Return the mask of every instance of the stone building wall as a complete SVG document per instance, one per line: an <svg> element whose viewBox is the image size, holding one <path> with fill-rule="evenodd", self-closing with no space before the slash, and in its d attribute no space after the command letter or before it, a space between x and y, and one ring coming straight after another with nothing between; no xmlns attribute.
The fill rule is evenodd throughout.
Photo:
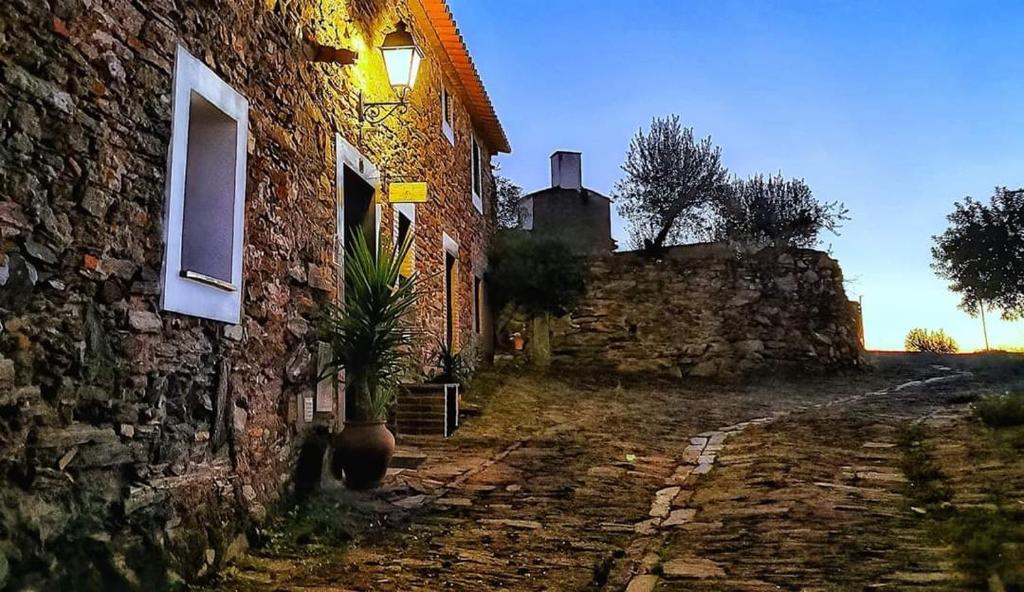
<svg viewBox="0 0 1024 592"><path fill-rule="evenodd" d="M470 119L455 72L426 20L421 3L402 0L276 1L7 0L0 9L0 515L0 588L28 585L43 589L158 589L178 577L192 578L219 566L243 541L235 537L286 496L305 426L299 420L296 402L312 391L316 338L311 327L317 306L336 295L334 135L339 132L389 179L428 181L432 201L417 206L417 266L426 278L420 320L440 333L443 315L441 232L460 242L459 330L471 342L471 272L479 270L489 225L470 202ZM237 327L165 312L159 309L165 191L175 48L180 43L250 101L242 321ZM359 90L370 100L393 100L377 46L400 17L423 39L426 56L406 116L361 128L355 116ZM324 43L360 52L357 66L310 63L299 40L311 34ZM444 79L455 97L455 145L442 136L439 94ZM484 204L489 218L493 178L485 165ZM382 236L390 237L391 209L385 205ZM333 426L337 418L318 414L317 422ZM484 165L495 147L484 146Z"/></svg>
<svg viewBox="0 0 1024 592"><path fill-rule="evenodd" d="M570 189L554 187L525 196L520 205L530 223L526 229L531 237L559 239L578 253L602 255L612 252L615 248L615 243L611 236L611 204L610 199L589 189Z"/></svg>
<svg viewBox="0 0 1024 592"><path fill-rule="evenodd" d="M658 261L631 252L593 260L586 298L572 315L553 323L551 345L553 364L602 368L625 373L649 373L666 376L725 377L760 371L833 369L859 366L862 362L857 309L845 296L839 264L825 253L811 250L766 250L756 253L739 253L720 243L675 247Z"/></svg>

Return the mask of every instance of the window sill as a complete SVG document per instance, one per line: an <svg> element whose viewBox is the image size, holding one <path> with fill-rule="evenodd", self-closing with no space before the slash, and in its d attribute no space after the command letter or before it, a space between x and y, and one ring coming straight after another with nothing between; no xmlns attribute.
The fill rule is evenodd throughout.
<svg viewBox="0 0 1024 592"><path fill-rule="evenodd" d="M179 275L183 278L208 285L225 291L232 292L237 290L236 286L227 281L198 272L189 270L182 270Z"/></svg>

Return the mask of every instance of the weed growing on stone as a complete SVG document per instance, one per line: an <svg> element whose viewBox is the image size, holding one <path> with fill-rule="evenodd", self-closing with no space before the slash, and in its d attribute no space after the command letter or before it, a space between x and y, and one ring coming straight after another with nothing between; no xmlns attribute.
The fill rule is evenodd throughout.
<svg viewBox="0 0 1024 592"><path fill-rule="evenodd" d="M903 452L901 467L908 481L907 496L917 505L934 506L950 501L952 492L944 476L932 458L930 447L925 443L925 428L920 422L903 425L898 434L898 443Z"/></svg>
<svg viewBox="0 0 1024 592"><path fill-rule="evenodd" d="M952 544L957 565L973 584L981 586L988 582L999 581L1006 590L1024 590L1024 512L1014 512L1001 508L995 509L969 508L957 511L936 524L937 533L942 540Z"/></svg>
<svg viewBox="0 0 1024 592"><path fill-rule="evenodd" d="M1024 426L1024 392L1013 393L1007 392L1000 394L995 394L982 397L974 403L974 409L977 416L989 427L998 428Z"/></svg>
<svg viewBox="0 0 1024 592"><path fill-rule="evenodd" d="M368 509L339 493L314 495L288 512L268 529L266 550L271 553L278 552L289 552L316 546L337 548L345 546L377 519Z"/></svg>
<svg viewBox="0 0 1024 592"><path fill-rule="evenodd" d="M901 467L908 479L907 494L913 504L928 509L927 516L934 536L951 547L958 568L972 586L997 590L1024 591L1024 511L1011 510L1001 503L998 487L990 491L995 509L981 507L957 508L951 505L952 490L945 476L934 461L924 425L919 422L903 425L898 434L898 443L903 452Z"/></svg>

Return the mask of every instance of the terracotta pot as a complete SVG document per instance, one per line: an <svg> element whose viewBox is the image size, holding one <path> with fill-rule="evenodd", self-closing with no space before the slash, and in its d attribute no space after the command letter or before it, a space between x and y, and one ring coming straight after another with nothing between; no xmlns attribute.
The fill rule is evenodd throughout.
<svg viewBox="0 0 1024 592"><path fill-rule="evenodd" d="M340 477L343 473L346 486L351 489L358 490L372 489L378 486L384 477L395 449L395 438L382 420L378 422L346 422L343 430L336 436L332 468L335 475Z"/></svg>

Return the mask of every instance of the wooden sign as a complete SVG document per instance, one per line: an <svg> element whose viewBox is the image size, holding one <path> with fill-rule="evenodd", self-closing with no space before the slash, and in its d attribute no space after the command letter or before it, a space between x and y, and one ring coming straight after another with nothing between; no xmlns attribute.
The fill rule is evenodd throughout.
<svg viewBox="0 0 1024 592"><path fill-rule="evenodd" d="M428 190L426 182L392 182L389 187L389 201L392 203L422 203L428 201Z"/></svg>

